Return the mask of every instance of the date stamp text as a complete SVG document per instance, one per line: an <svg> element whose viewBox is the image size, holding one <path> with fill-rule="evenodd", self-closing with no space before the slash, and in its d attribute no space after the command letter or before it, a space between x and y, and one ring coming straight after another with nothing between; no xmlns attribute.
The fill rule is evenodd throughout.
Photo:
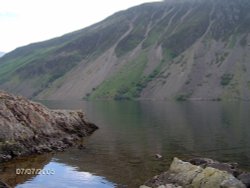
<svg viewBox="0 0 250 188"><path fill-rule="evenodd" d="M52 169L44 169L28 168L17 168L16 171L16 175L54 175L55 173L56 172Z"/></svg>

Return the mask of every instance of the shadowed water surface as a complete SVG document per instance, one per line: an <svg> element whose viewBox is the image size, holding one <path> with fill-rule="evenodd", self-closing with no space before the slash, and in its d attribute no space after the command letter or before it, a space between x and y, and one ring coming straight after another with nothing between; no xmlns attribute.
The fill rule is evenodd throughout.
<svg viewBox="0 0 250 188"><path fill-rule="evenodd" d="M173 157L177 156L182 159L187 159L198 156L211 158L222 161L238 162L241 168L250 171L250 103L195 102L172 103L168 102L141 101L137 102L131 101L122 102L106 101L89 102L77 101L42 101L43 104L53 109L84 109L88 119L98 125L101 128L91 136L84 140L85 149L72 148L64 152L53 154L49 154L20 159L3 164L0 164L0 179L4 180L12 186L20 187L91 187L95 188L124 187L137 187L149 178L167 169ZM15 175L15 168L40 168L46 170L51 169L55 171L55 175ZM164 157L159 160L153 156L158 153Z"/></svg>

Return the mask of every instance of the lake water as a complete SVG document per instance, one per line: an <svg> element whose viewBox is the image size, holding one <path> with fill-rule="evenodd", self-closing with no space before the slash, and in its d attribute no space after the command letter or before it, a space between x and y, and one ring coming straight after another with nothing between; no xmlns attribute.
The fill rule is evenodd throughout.
<svg viewBox="0 0 250 188"><path fill-rule="evenodd" d="M250 170L250 103L243 103L233 102L229 103L217 102L183 102L179 103L169 102L143 101L125 101L121 102L109 101L86 102L82 101L41 101L48 107L54 109L83 109L89 119L101 128L88 138L84 140L85 149L71 148L65 151L54 154L48 154L18 159L4 164L0 164L0 178L9 184L21 188L33 188L76 187L97 188L128 187L130 188L137 187L149 178L166 170L174 157L178 157L182 159L189 159L193 157L209 157L221 161L238 162L241 168L246 170ZM53 170L55 175L15 175L16 168L40 168L46 170ZM160 154L164 157L161 159L156 159L154 154Z"/></svg>

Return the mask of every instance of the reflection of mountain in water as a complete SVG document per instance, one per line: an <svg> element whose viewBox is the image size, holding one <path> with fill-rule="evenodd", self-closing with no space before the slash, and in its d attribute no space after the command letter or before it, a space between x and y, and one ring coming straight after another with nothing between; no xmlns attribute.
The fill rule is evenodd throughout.
<svg viewBox="0 0 250 188"><path fill-rule="evenodd" d="M169 165L173 157L177 156L182 159L186 159L195 156L209 157L222 161L238 162L242 168L250 170L250 139L250 127L248 123L250 119L249 113L250 107L247 103L230 103L206 102L186 102L182 103L154 102L149 101L139 102L128 101L124 102L99 101L95 102L55 102L50 101L45 104L52 108L65 108L76 109L83 108L90 120L96 123L101 128L91 136L85 143L86 149L81 150L74 148L61 153L57 153L52 161L49 165L56 164L63 170L70 168L72 173L83 177L89 173L90 177L94 178L95 183L103 181L106 186L113 187L112 183L126 185L129 187L135 187L141 184L147 179L165 170ZM65 185L71 185L72 181L69 177L51 177L50 181L63 181ZM153 155L157 153L163 154L163 159L157 160Z"/></svg>
<svg viewBox="0 0 250 188"><path fill-rule="evenodd" d="M130 148L134 152L145 149L156 152L173 152L200 155L198 154L215 155L225 161L225 154L236 155L240 153L241 156L248 156L250 148L250 128L248 125L250 118L248 114L250 107L247 103L231 103L201 102L173 103L149 102L136 102L106 103L104 102L95 104L96 113L91 112L87 115L94 120L97 116L101 124L106 126L108 134L114 133L108 137L100 131L98 136L103 136L105 140L115 139L112 146L108 146L119 148L121 143L126 145L130 144ZM242 159L239 163L245 163Z"/></svg>
<svg viewBox="0 0 250 188"><path fill-rule="evenodd" d="M66 163L72 166L77 166L83 171L88 171L107 178L113 182L133 186L138 185L146 179L162 171L167 167L174 156L178 156L184 159L195 156L210 157L222 161L232 161L239 162L242 167L250 169L250 147L250 139L249 141L250 128L247 123L250 119L247 114L250 110L250 108L247 103L234 103L200 102L176 103L154 102L146 101L148 102L107 102L103 101L101 102L89 102L65 104L52 104L55 108L67 106L72 109L84 108L88 116L93 122L97 123L100 128L88 141L86 150L82 151L70 151L56 156L62 163ZM158 152L164 156L163 160L157 160L152 156Z"/></svg>

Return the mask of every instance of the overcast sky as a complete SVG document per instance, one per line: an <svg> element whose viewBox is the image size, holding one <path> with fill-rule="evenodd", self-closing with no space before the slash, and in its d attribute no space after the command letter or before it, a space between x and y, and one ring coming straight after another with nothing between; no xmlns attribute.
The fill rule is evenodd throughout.
<svg viewBox="0 0 250 188"><path fill-rule="evenodd" d="M63 34L80 29L102 20L103 19L117 11L126 9L133 6L147 2L160 1L158 0L0 0L0 51L8 52L18 47L34 42L41 41L63 35Z"/></svg>

